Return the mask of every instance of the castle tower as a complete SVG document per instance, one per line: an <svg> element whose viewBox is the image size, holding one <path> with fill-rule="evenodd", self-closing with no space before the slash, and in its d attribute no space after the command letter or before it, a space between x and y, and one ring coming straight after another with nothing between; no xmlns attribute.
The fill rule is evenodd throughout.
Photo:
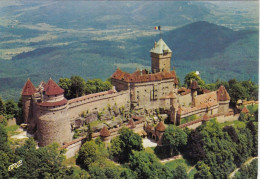
<svg viewBox="0 0 260 179"><path fill-rule="evenodd" d="M43 101L38 103L38 112L37 131L39 146L44 146L56 142L61 145L72 140L72 136L71 131L70 122L67 111L68 106L68 102L66 98L64 98L64 90L57 85L51 78L44 87L43 94Z"/></svg>
<svg viewBox="0 0 260 179"><path fill-rule="evenodd" d="M197 91L199 88L198 84L196 80L192 80L192 81L189 88L191 89L192 103L192 107L195 107L195 99L197 95Z"/></svg>
<svg viewBox="0 0 260 179"><path fill-rule="evenodd" d="M29 128L34 128L34 124L33 113L33 96L37 91L36 89L30 80L31 79L28 79L25 84L22 91L21 96L22 94L22 102L23 108L22 106L23 113L23 117L24 123L25 123L29 125Z"/></svg>
<svg viewBox="0 0 260 179"><path fill-rule="evenodd" d="M151 69L152 73L155 73L165 71L170 71L170 63L172 55L172 51L171 50L161 38L158 42L155 42L154 47L150 50L151 60Z"/></svg>
<svg viewBox="0 0 260 179"><path fill-rule="evenodd" d="M222 87L221 85L217 91L217 97L219 105L219 108L218 113L220 114L224 114L228 113L229 109L230 96L229 95L224 86L222 84Z"/></svg>
<svg viewBox="0 0 260 179"><path fill-rule="evenodd" d="M155 130L156 136L156 140L158 145L162 145L162 138L164 131L165 133L166 128L163 122L161 120L156 127Z"/></svg>

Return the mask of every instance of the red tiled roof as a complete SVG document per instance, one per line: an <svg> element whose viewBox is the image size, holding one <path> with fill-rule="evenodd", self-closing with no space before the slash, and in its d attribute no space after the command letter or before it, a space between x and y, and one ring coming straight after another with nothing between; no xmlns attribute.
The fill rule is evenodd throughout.
<svg viewBox="0 0 260 179"><path fill-rule="evenodd" d="M195 97L195 107L199 108L198 109L214 106L218 104L217 99L217 95L215 91L208 93L199 95Z"/></svg>
<svg viewBox="0 0 260 179"><path fill-rule="evenodd" d="M230 100L230 97L224 86L222 86L224 85L220 86L217 92L218 101L225 101Z"/></svg>
<svg viewBox="0 0 260 179"><path fill-rule="evenodd" d="M181 93L182 97L184 95L190 94L188 93L191 93L191 89L186 89L186 91Z"/></svg>
<svg viewBox="0 0 260 179"><path fill-rule="evenodd" d="M34 86L30 80L28 79L25 84L22 91L22 95L25 96L30 96L37 92L36 88Z"/></svg>
<svg viewBox="0 0 260 179"><path fill-rule="evenodd" d="M60 87L51 79L50 78L48 82L44 87L45 95L58 95L64 93L64 90Z"/></svg>
<svg viewBox="0 0 260 179"><path fill-rule="evenodd" d="M64 98L63 100L54 102L42 102L38 103L38 105L46 107L51 107L65 105L68 101L68 100Z"/></svg>
<svg viewBox="0 0 260 179"><path fill-rule="evenodd" d="M104 126L100 132L100 136L105 137L106 137L110 136L110 133L106 126Z"/></svg>
<svg viewBox="0 0 260 179"><path fill-rule="evenodd" d="M211 92L210 90L203 88L202 91L203 94Z"/></svg>
<svg viewBox="0 0 260 179"><path fill-rule="evenodd" d="M198 83L196 80L192 80L192 83L191 83L189 88L195 90L199 88Z"/></svg>
<svg viewBox="0 0 260 179"><path fill-rule="evenodd" d="M249 113L249 110L245 107L244 107L241 112L245 113Z"/></svg>
<svg viewBox="0 0 260 179"><path fill-rule="evenodd" d="M164 132L166 128L162 121L160 121L156 127L156 130L162 132Z"/></svg>
<svg viewBox="0 0 260 179"><path fill-rule="evenodd" d="M145 72L144 69L141 74L141 71L137 71L131 74L121 71L123 70L118 69L113 73L112 78L115 79L127 82L143 82L158 81L166 79L174 79L175 83L178 84L178 80L176 83L176 75L175 71L168 72L166 71L161 72L153 74L148 74L146 70Z"/></svg>

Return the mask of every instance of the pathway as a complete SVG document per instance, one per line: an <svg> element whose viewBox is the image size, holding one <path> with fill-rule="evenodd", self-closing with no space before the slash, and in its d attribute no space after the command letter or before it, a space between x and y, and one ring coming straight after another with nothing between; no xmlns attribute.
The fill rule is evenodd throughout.
<svg viewBox="0 0 260 179"><path fill-rule="evenodd" d="M259 157L254 157L249 159L245 162L243 162L245 163L241 165L246 165L250 164L253 160L258 158ZM232 173L231 172L228 178L230 179L233 178L235 174L240 168L236 168Z"/></svg>
<svg viewBox="0 0 260 179"><path fill-rule="evenodd" d="M164 163L175 160L180 159L184 158L183 157L182 155L178 155L176 156L175 156L168 158L160 160L163 164Z"/></svg>

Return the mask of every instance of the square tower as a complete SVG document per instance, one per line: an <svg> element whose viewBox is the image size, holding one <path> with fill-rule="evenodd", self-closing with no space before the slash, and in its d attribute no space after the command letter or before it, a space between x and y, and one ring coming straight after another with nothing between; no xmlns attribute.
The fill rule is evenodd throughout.
<svg viewBox="0 0 260 179"><path fill-rule="evenodd" d="M161 38L158 42L155 42L154 47L150 50L151 60L151 69L152 73L163 72L161 71L166 71L170 72L170 63L172 55L172 51L171 50L167 45Z"/></svg>

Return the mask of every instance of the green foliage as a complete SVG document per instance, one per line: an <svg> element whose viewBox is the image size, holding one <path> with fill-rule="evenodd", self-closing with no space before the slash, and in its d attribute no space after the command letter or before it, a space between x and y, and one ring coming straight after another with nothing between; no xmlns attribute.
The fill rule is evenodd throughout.
<svg viewBox="0 0 260 179"><path fill-rule="evenodd" d="M108 81L104 81L104 83L101 79L97 79L89 80L86 82L82 77L78 76L71 76L71 78L60 78L58 83L60 87L64 89L64 94L67 99L70 99L74 98L79 97L85 94L90 94L105 91L110 90L112 87L111 83Z"/></svg>
<svg viewBox="0 0 260 179"><path fill-rule="evenodd" d="M195 115L190 115L192 116L188 116L182 119L181 120L181 124L185 124L186 123L197 119L197 116Z"/></svg>
<svg viewBox="0 0 260 179"><path fill-rule="evenodd" d="M231 139L228 135L227 133L222 131L222 127L214 120L212 120L208 122L207 121L206 125L198 129L200 133L203 137L204 145L204 149L206 154L204 160L203 158L204 163L208 165L210 168L210 172L213 176L215 178L226 178L229 173L235 168L234 161L234 157L233 155L236 151L234 147L234 144Z"/></svg>
<svg viewBox="0 0 260 179"><path fill-rule="evenodd" d="M148 153L144 151L133 151L132 154L129 159L129 165L130 169L134 171L136 173L137 177L137 178L144 179L164 178L172 178L172 175L168 167L161 164L154 154Z"/></svg>
<svg viewBox="0 0 260 179"><path fill-rule="evenodd" d="M72 84L71 79L67 78L60 78L58 84L63 90L64 88L64 94L65 98L70 99L71 99L72 93L71 95L71 90Z"/></svg>
<svg viewBox="0 0 260 179"><path fill-rule="evenodd" d="M103 144L98 145L98 144L95 143L95 141L86 141L88 142L84 143L80 149L79 154L77 161L78 162L83 165L84 168L89 169L90 164L91 164L97 161L101 161L105 159L104 158L108 156L108 154Z"/></svg>
<svg viewBox="0 0 260 179"><path fill-rule="evenodd" d="M184 157L189 159L191 162L195 163L200 160L202 160L204 159L206 154L204 148L204 144L203 137L197 130L193 130L188 136L188 141L186 146L184 146L182 150L183 152Z"/></svg>
<svg viewBox="0 0 260 179"><path fill-rule="evenodd" d="M186 159L178 159L168 162L166 162L165 165L169 167L171 169L177 170L175 169L179 166L180 166L185 169L186 172L192 167L188 160Z"/></svg>
<svg viewBox="0 0 260 179"><path fill-rule="evenodd" d="M56 144L49 145L44 147L40 147L39 149L36 149L36 144L32 138L29 138L24 145L16 149L15 154L16 154L15 159L15 161L22 160L22 164L20 167L15 169L11 171L10 175L15 178L44 178L52 176L53 178L64 177L66 174L67 168L62 164L65 158L60 152L58 149L58 145Z"/></svg>
<svg viewBox="0 0 260 179"><path fill-rule="evenodd" d="M1 99L1 96L0 99L0 115L4 115L6 113L6 109L4 101Z"/></svg>
<svg viewBox="0 0 260 179"><path fill-rule="evenodd" d="M163 135L162 141L163 145L171 147L170 148L170 150L168 152L171 154L169 155L173 155L174 152L178 151L178 148L181 147L187 143L187 135L183 130L178 127L174 125L169 125L169 126L166 130Z"/></svg>
<svg viewBox="0 0 260 179"><path fill-rule="evenodd" d="M186 171L184 167L180 165L181 166L179 166L174 170L173 171L173 178L180 179L188 179L188 176Z"/></svg>
<svg viewBox="0 0 260 179"><path fill-rule="evenodd" d="M15 100L9 99L11 100L7 100L5 103L6 109L6 115L10 117L17 117L19 113L19 109L16 102L13 101Z"/></svg>
<svg viewBox="0 0 260 179"><path fill-rule="evenodd" d="M235 175L234 179L253 179L257 178L258 174L258 160L257 159L253 160L250 164L251 165L245 165L240 168L240 169Z"/></svg>
<svg viewBox="0 0 260 179"><path fill-rule="evenodd" d="M124 163L128 161L130 156L134 150L139 151L143 150L142 139L139 135L135 133L130 129L126 128L122 128L119 132L120 135L112 140L111 143L110 154L115 158L121 163Z"/></svg>
<svg viewBox="0 0 260 179"><path fill-rule="evenodd" d="M192 80L196 80L197 81L199 86L202 88L205 86L205 82L199 77L201 76L199 76L193 71L189 73L185 76L184 81L184 85L187 87L189 87L192 81Z"/></svg>
<svg viewBox="0 0 260 179"><path fill-rule="evenodd" d="M74 98L82 96L84 94L84 90L86 82L85 81L82 77L78 76L71 76L70 81L71 79L71 97Z"/></svg>
<svg viewBox="0 0 260 179"><path fill-rule="evenodd" d="M196 167L198 171L194 176L195 179L212 179L213 177L211 173L210 172L210 167L203 162L201 161L199 161L196 166Z"/></svg>

